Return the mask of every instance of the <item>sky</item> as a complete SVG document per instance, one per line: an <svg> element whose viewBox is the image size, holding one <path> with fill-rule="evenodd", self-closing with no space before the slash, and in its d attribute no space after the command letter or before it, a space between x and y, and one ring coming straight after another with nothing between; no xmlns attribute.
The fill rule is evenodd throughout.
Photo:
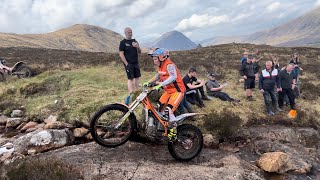
<svg viewBox="0 0 320 180"><path fill-rule="evenodd" d="M87 24L99 26L108 29L112 30L124 36L123 29L128 26L133 29L133 36L141 43L152 42L166 32L176 30L183 33L195 42L217 36L244 35L271 28L291 20L315 8L320 6L320 0L226 0L222 1L218 0L185 0L181 1L171 0L0 0L0 32L8 33L29 34L35 34L51 32L77 24Z"/></svg>

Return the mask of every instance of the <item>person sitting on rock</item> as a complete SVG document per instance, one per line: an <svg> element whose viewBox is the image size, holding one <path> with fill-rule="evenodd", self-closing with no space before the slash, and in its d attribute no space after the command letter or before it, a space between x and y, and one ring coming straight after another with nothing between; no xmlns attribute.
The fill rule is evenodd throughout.
<svg viewBox="0 0 320 180"><path fill-rule="evenodd" d="M195 104L200 107L204 107L205 106L202 100L209 100L209 99L204 93L204 88L203 90L204 82L205 81L199 80L196 78L197 74L197 70L195 68L191 68L190 67L189 72L183 79L184 84L186 88L186 97L187 101L191 103L191 104ZM200 93L202 97L200 98L198 91L200 91Z"/></svg>
<svg viewBox="0 0 320 180"><path fill-rule="evenodd" d="M217 76L213 73L209 73L209 79L207 80L205 84L207 92L208 95L211 96L221 99L223 101L236 102L240 102L240 100L232 98L226 93L221 91L227 86L227 83L225 83L221 85L217 82L215 76Z"/></svg>

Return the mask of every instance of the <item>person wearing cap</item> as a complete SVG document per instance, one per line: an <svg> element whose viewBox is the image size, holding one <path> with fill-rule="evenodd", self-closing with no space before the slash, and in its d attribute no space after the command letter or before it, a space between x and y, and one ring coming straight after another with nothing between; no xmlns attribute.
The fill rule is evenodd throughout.
<svg viewBox="0 0 320 180"><path fill-rule="evenodd" d="M256 88L255 87L255 82L257 72L258 73L256 68L254 67L253 60L253 55L251 54L249 54L247 60L243 62L240 69L240 73L244 80L244 88L246 92L246 96L248 101L250 101L254 100L252 96L252 89Z"/></svg>
<svg viewBox="0 0 320 180"><path fill-rule="evenodd" d="M169 114L169 125L177 120L175 116L174 117L174 112L182 101L186 90L180 73L176 65L170 60L169 56L169 52L170 51L158 48L155 48L148 53L152 58L155 65L158 66L158 71L156 75L150 80L142 84L147 85L151 83L158 84L153 88L158 89L162 88L165 90L164 94L160 98L158 103L158 107L159 112L164 112L165 108Z"/></svg>
<svg viewBox="0 0 320 180"><path fill-rule="evenodd" d="M205 84L207 92L208 95L211 96L218 98L224 101L235 102L240 102L240 100L236 99L230 97L227 93L221 91L228 85L225 83L221 85L219 84L215 77L216 75L213 73L209 73L209 78L206 82Z"/></svg>
<svg viewBox="0 0 320 180"><path fill-rule="evenodd" d="M273 68L273 64L272 61L267 61L265 65L266 65L266 69L262 70L261 74L259 78L259 88L261 93L263 93L264 100L268 115L274 115L274 113L272 110L272 104L276 111L280 112L283 111L279 108L277 100L277 96L275 86L277 87L277 91L281 90L280 89L280 80L278 76L278 69Z"/></svg>
<svg viewBox="0 0 320 180"><path fill-rule="evenodd" d="M195 104L200 107L200 108L205 106L202 100L209 100L209 98L205 95L203 87L205 82L201 80L196 78L197 76L197 70L194 68L190 68L188 73L183 79L184 84L186 88L186 97L187 101L191 103L191 104ZM201 97L200 99L199 93L200 91Z"/></svg>

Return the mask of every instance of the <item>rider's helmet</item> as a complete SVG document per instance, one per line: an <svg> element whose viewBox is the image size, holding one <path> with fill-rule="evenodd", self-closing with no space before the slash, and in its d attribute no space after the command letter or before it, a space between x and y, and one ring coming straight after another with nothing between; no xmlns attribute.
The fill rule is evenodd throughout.
<svg viewBox="0 0 320 180"><path fill-rule="evenodd" d="M164 49L159 48L155 48L153 49L147 54L153 57L156 56L154 57L158 57L159 61L163 61L169 57L169 51Z"/></svg>

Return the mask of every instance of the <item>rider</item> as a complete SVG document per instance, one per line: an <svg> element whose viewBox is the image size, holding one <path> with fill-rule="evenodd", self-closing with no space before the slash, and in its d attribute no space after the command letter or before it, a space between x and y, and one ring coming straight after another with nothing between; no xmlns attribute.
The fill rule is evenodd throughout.
<svg viewBox="0 0 320 180"><path fill-rule="evenodd" d="M184 96L186 90L180 73L176 65L170 60L169 55L169 51L163 49L157 48L152 50L147 54L153 57L154 64L158 66L158 73L150 80L143 85L147 85L153 83L157 84L154 89L158 90L163 87L165 92L160 98L158 104L159 112L163 112L166 109L169 113L169 125L177 120L173 113L176 110Z"/></svg>

